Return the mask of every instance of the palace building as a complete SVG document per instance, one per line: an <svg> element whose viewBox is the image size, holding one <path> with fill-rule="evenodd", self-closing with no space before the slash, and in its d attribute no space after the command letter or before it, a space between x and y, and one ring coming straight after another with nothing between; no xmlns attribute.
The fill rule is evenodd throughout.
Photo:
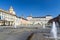
<svg viewBox="0 0 60 40"><path fill-rule="evenodd" d="M2 9L0 9L0 25L17 25L18 22L16 21L20 21L19 17L16 16L15 12L12 7L12 5L8 11L6 11Z"/></svg>
<svg viewBox="0 0 60 40"><path fill-rule="evenodd" d="M51 15L47 15L42 17L37 17L29 16L28 15L27 20L31 22L31 24L36 25L38 24L42 26L45 25L47 25L49 20L53 18L52 17Z"/></svg>
<svg viewBox="0 0 60 40"><path fill-rule="evenodd" d="M49 15L42 17L34 17L31 15L26 18L16 16L16 14L13 8L12 9L12 5L8 11L6 11L2 9L0 9L0 25L4 25L2 26L6 25L10 26L17 25L15 26L22 25L39 25L44 26L42 25L47 25L48 21L53 18L51 17L53 16Z"/></svg>

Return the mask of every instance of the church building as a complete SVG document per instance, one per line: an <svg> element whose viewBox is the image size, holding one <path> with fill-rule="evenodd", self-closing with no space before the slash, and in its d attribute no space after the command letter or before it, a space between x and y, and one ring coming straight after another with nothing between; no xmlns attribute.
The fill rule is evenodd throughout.
<svg viewBox="0 0 60 40"><path fill-rule="evenodd" d="M17 17L15 12L13 8L12 9L12 5L8 11L6 11L2 9L0 9L0 25L6 25L10 26L13 25L17 25L18 22L16 21L20 21L19 17Z"/></svg>

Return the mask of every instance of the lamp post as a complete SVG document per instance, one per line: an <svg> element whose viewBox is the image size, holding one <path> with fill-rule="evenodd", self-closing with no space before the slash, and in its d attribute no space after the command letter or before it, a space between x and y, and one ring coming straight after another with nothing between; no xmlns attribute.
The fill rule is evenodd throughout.
<svg viewBox="0 0 60 40"><path fill-rule="evenodd" d="M46 24L45 26L46 22L46 17L44 21L43 19L44 23L43 21L43 28L45 28Z"/></svg>
<svg viewBox="0 0 60 40"><path fill-rule="evenodd" d="M14 23L14 28L16 28L16 17Z"/></svg>

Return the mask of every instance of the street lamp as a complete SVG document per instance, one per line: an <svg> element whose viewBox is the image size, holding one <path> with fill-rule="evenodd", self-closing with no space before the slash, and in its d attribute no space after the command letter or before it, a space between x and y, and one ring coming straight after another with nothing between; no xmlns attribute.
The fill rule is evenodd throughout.
<svg viewBox="0 0 60 40"><path fill-rule="evenodd" d="M16 28L16 17L14 23L14 28Z"/></svg>

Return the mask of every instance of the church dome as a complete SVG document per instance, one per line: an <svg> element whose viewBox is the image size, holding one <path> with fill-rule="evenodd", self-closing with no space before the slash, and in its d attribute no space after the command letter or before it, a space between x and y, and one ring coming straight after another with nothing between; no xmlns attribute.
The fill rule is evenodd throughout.
<svg viewBox="0 0 60 40"><path fill-rule="evenodd" d="M13 13L14 14L15 14L14 10Z"/></svg>
<svg viewBox="0 0 60 40"><path fill-rule="evenodd" d="M11 6L9 10L9 14L10 13L15 15L15 12L12 6Z"/></svg>

